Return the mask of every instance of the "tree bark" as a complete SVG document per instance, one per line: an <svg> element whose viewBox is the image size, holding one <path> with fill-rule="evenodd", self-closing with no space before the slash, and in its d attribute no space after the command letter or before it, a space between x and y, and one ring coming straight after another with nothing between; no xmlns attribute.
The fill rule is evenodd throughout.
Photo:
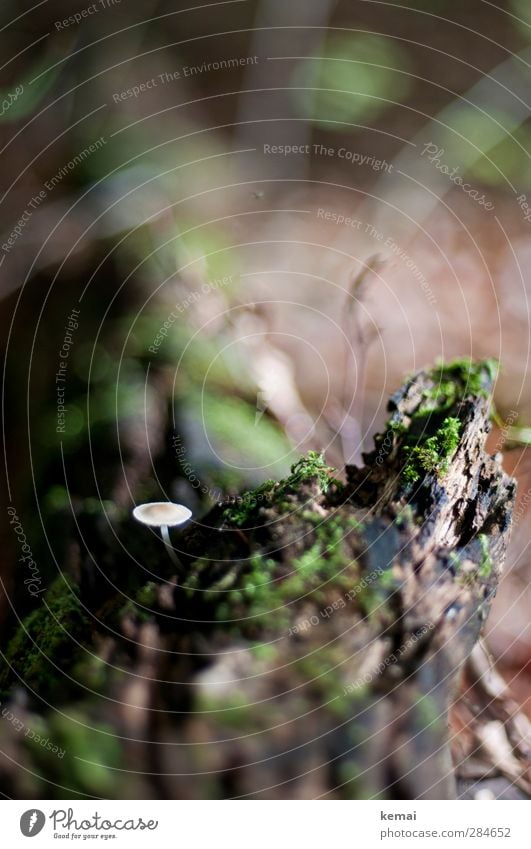
<svg viewBox="0 0 531 849"><path fill-rule="evenodd" d="M51 681L55 701L66 713L73 703L93 727L104 724L120 744L120 782L109 781L107 795L179 798L454 798L456 786L448 729L448 714L464 665L480 635L500 575L508 539L515 485L486 450L492 382L492 367L464 362L415 375L390 399L388 424L361 468L346 467L346 482L336 481L320 456L312 454L295 465L286 481L268 483L230 504L220 504L174 539L182 566L177 575L156 536L128 519L111 528L92 516L79 516L79 563L71 590L80 610L60 614L64 628L84 617L84 635L70 659L62 649L61 669L71 671L68 687L55 671L46 681L24 666L29 644L21 640L7 651L9 666L0 684L9 688L16 668L28 692L31 710L47 718L43 702ZM73 788L82 795L94 790L79 777ZM100 678L94 679L94 656L100 659ZM102 757L111 777L115 767ZM60 737L52 716L49 728ZM34 786L35 796L48 791Z"/></svg>

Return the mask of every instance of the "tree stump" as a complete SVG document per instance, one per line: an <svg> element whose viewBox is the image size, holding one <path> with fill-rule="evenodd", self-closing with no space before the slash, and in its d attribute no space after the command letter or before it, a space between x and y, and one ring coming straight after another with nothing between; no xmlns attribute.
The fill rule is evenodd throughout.
<svg viewBox="0 0 531 849"><path fill-rule="evenodd" d="M349 466L341 483L317 452L300 460L283 482L270 481L230 503L219 504L175 540L182 566L177 573L154 535L126 518L111 525L94 516L79 515L78 559L70 567L70 579L60 576L29 624L9 643L0 685L6 693L18 680L19 709L44 721L51 740L76 739L72 724L91 728L90 745L84 741L78 772L48 760L42 770L48 780L33 779L33 795L90 795L100 786L99 796L178 798L454 798L456 787L449 742L448 714L465 663L478 639L500 576L509 534L515 484L485 451L493 376L492 363L475 365L465 360L413 375L389 401L389 420L361 468ZM50 634L53 621L63 629L54 642ZM19 754L31 773L32 754ZM23 779L8 769L10 785Z"/></svg>

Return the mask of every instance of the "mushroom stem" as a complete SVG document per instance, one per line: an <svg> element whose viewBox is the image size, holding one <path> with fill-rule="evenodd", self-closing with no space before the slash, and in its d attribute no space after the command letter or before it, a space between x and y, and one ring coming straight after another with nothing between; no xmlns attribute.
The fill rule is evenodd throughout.
<svg viewBox="0 0 531 849"><path fill-rule="evenodd" d="M162 538L171 559L177 567L181 567L180 561L172 545L170 538L168 529L168 525L162 525L160 528Z"/></svg>

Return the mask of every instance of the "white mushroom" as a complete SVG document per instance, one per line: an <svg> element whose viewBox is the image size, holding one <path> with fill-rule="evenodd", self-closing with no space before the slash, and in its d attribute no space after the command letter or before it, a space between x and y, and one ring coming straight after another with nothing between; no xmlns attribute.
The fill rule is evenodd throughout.
<svg viewBox="0 0 531 849"><path fill-rule="evenodd" d="M168 528L177 526L183 524L191 518L192 513L188 508L183 505L170 502L152 502L139 505L133 510L133 517L138 521L145 525L160 528L161 535L168 551L170 557L177 566L180 566L180 562L172 545L170 540Z"/></svg>

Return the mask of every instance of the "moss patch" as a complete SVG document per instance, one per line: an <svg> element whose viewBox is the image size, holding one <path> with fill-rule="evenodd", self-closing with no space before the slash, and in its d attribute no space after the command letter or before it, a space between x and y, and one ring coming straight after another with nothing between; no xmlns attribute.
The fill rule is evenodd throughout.
<svg viewBox="0 0 531 849"><path fill-rule="evenodd" d="M241 527L248 523L255 516L258 509L263 506L279 504L284 501L288 494L297 493L303 484L315 481L320 492L325 495L332 483L341 484L333 478L333 469L326 464L323 454L315 451L309 451L307 455L303 457L291 466L291 474L279 482L268 480L254 490L244 493L238 500L237 504L226 509L224 515L225 519L230 523Z"/></svg>
<svg viewBox="0 0 531 849"><path fill-rule="evenodd" d="M446 364L441 363L426 374L423 389L414 409L405 415L396 405L385 427L385 432L375 436L375 450L379 453L377 462L381 465L384 459L388 457L393 461L397 458L402 461L402 480L409 485L421 479L428 473L434 473L441 478L448 470L449 463L458 445L461 434L460 411L466 399L489 396L498 367L497 360L490 359L476 363L466 357Z"/></svg>
<svg viewBox="0 0 531 849"><path fill-rule="evenodd" d="M493 565L492 559L490 553L488 539L485 534L480 534L478 538L481 550L481 558L478 573L481 578L485 579L489 577L491 573Z"/></svg>
<svg viewBox="0 0 531 849"><path fill-rule="evenodd" d="M499 365L495 359L489 359L476 363L469 358L461 358L446 364L442 363L435 367L430 373L430 378L434 385L423 392L423 401L416 414L422 416L435 411L442 412L450 409L467 396L481 396L486 397L489 393L489 388L496 375Z"/></svg>
<svg viewBox="0 0 531 849"><path fill-rule="evenodd" d="M358 568L349 550L347 540L349 529L342 521L336 518L325 520L321 519L321 523L308 541L308 547L303 553L286 564L260 553L253 554L235 587L222 598L217 606L215 615L218 621L242 619L241 627L259 625L275 630L288 627L293 614L289 608L300 599L311 600L318 604L325 604L329 593L350 590Z"/></svg>
<svg viewBox="0 0 531 849"><path fill-rule="evenodd" d="M89 621L80 604L77 593L79 589L61 576L56 579L42 598L41 604L25 618L8 644L5 654L5 662L0 672L0 689L6 687L19 677L26 686L46 699L50 693L50 688L57 690L57 672L68 670L79 648L78 643L87 643L90 637ZM66 689L68 683L64 677L62 686Z"/></svg>
<svg viewBox="0 0 531 849"><path fill-rule="evenodd" d="M403 478L408 483L414 483L427 473L435 473L441 477L448 472L449 463L459 443L461 424L458 418L452 417L446 417L434 435L426 437L413 446L405 445L403 450L406 457L406 463L403 470Z"/></svg>
<svg viewBox="0 0 531 849"><path fill-rule="evenodd" d="M399 413L395 413L387 424L388 431L394 432L396 437L402 441L401 450L404 462L402 476L405 483L412 484L423 478L425 474L435 474L440 477L447 473L450 461L458 446L461 433L461 423L459 417L459 408L465 399L472 396L488 397L498 366L498 361L491 359L475 363L466 357L446 364L441 363L428 373L428 386L423 390L421 400L416 410L412 413L410 426L406 428Z"/></svg>

